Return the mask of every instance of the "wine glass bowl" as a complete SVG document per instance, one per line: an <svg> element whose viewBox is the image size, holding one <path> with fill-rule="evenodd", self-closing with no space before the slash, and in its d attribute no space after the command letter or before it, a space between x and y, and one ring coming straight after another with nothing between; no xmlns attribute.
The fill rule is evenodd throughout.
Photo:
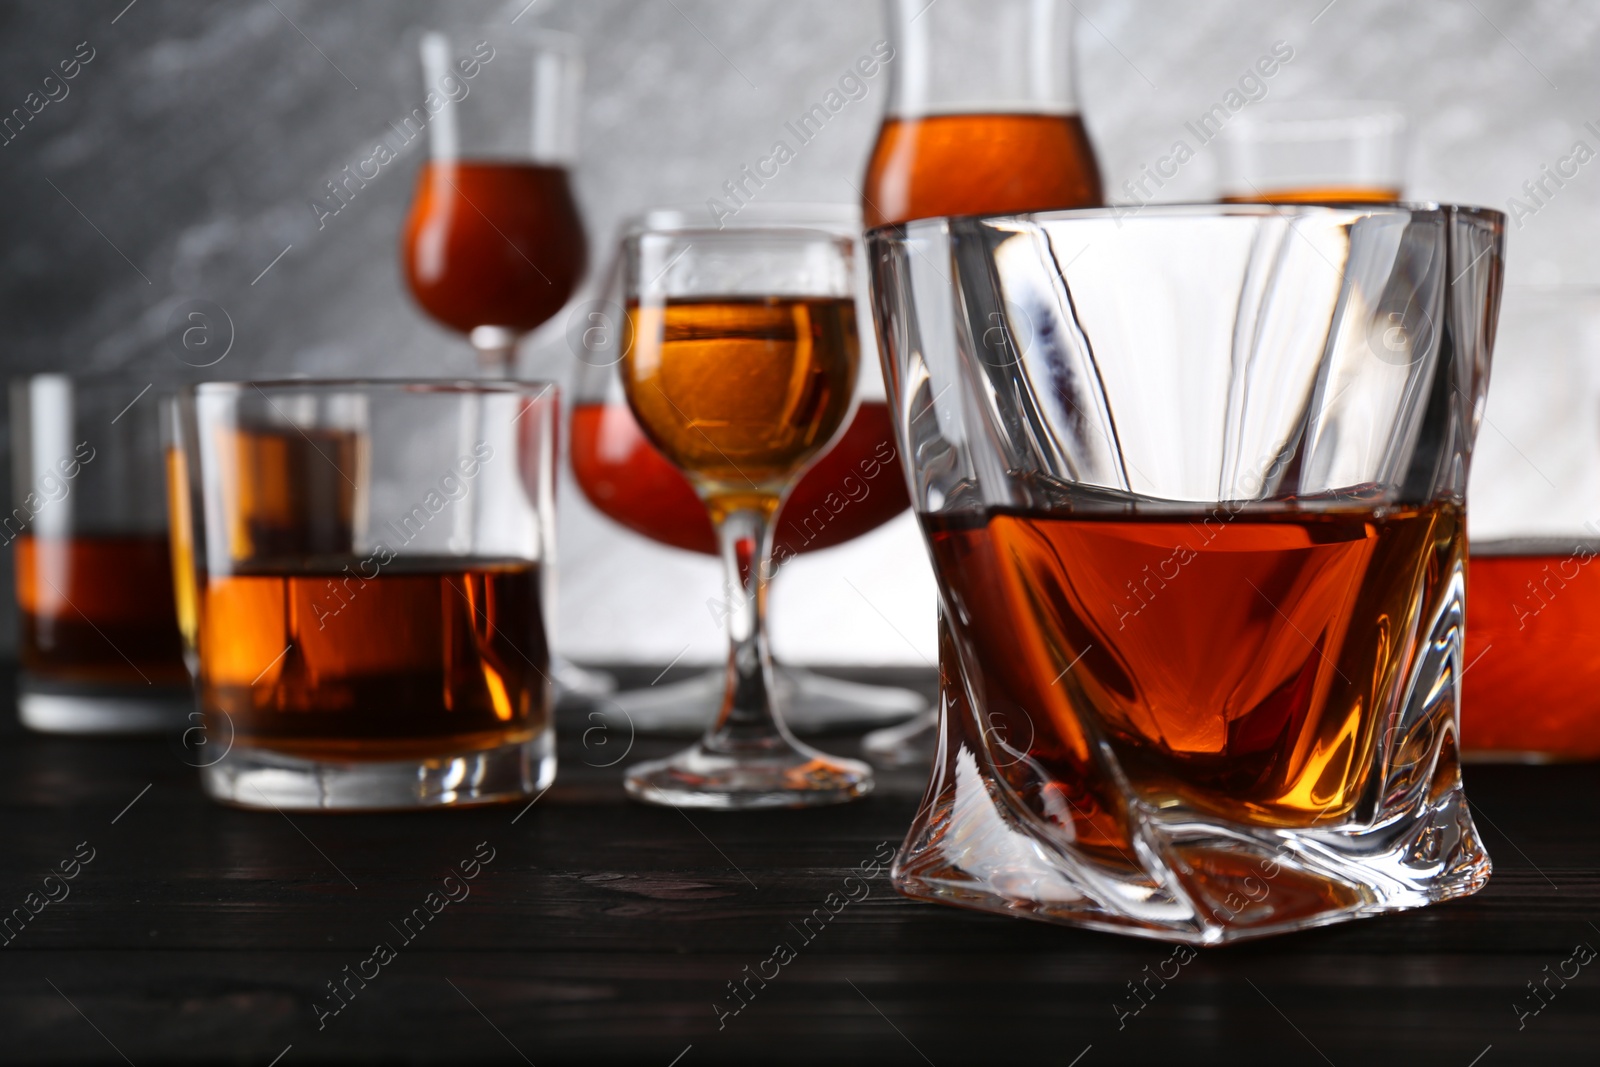
<svg viewBox="0 0 1600 1067"><path fill-rule="evenodd" d="M480 327L498 327L520 337L547 321L571 298L587 267L585 236L565 168L540 164L502 161L429 160L421 170L404 237L406 281L415 300L436 321L468 336Z"/></svg>
<svg viewBox="0 0 1600 1067"><path fill-rule="evenodd" d="M709 513L684 474L650 442L629 406L618 370L635 337L627 312L621 256L609 271L605 299L574 309L568 340L578 358L569 421L569 455L575 479L587 500L607 518L657 543L714 557L719 550ZM873 530L906 511L910 502L868 323L855 316L863 352L856 408L832 444L806 467L772 522L774 571L798 555L843 544ZM927 701L913 690L848 681L780 663L774 680L789 723L801 732L894 722L924 710ZM723 690L723 671L717 670L617 694L611 700L637 730L653 734L697 735L712 717ZM752 204L722 229L805 226L855 241L860 231L860 213L846 204ZM625 222L622 235L692 231L708 224L699 210L660 208ZM856 305L864 307L859 280Z"/></svg>
<svg viewBox="0 0 1600 1067"><path fill-rule="evenodd" d="M540 30L507 34L498 29L482 33L426 31L420 36L420 52L429 105L425 116L430 155L420 172L401 238L401 258L409 292L429 317L469 337L485 370L500 377L510 375L518 340L553 317L573 295L587 268L586 237L567 171L575 161L577 103L583 64L572 39Z"/></svg>

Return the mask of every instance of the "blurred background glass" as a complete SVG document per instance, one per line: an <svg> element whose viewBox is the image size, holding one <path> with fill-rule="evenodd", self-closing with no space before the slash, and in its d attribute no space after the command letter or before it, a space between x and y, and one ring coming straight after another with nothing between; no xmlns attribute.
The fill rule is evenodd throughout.
<svg viewBox="0 0 1600 1067"><path fill-rule="evenodd" d="M1406 118L1391 104L1379 101L1261 101L1220 129L1220 198L1236 202L1387 202L1401 199L1405 183Z"/></svg>
<svg viewBox="0 0 1600 1067"><path fill-rule="evenodd" d="M575 161L582 64L577 41L565 35L533 32L531 24L520 29L486 26L449 33L431 30L419 34L424 105L400 121L409 129L426 126L430 155L420 172L402 240L405 274L412 297L431 318L468 336L486 372L504 377L513 374L517 345L524 336L557 314L581 282L587 262L586 240L567 171Z"/></svg>
<svg viewBox="0 0 1600 1067"><path fill-rule="evenodd" d="M51 373L18 380L11 386L12 511L4 517L1 538L13 550L21 667L17 707L23 723L40 731L72 733L130 733L159 731L183 725L191 705L173 596L158 400L151 385L122 377L77 378Z"/></svg>
<svg viewBox="0 0 1600 1067"><path fill-rule="evenodd" d="M1463 679L1462 740L1467 758L1535 761L1600 757L1600 566L1594 561L1600 553L1600 289L1584 286L1511 286L1505 290L1487 402L1469 486L1468 530L1471 544L1465 674Z"/></svg>

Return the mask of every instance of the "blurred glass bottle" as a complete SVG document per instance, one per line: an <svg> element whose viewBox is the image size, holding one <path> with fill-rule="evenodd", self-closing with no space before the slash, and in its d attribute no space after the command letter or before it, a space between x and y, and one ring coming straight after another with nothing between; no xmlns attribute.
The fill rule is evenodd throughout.
<svg viewBox="0 0 1600 1067"><path fill-rule="evenodd" d="M1099 165L1078 108L1073 42L1076 8L1067 0L886 0L885 11L891 46L889 93L883 120L860 192L866 228L919 218L1103 206L1104 197ZM890 766L932 761L939 712L936 708L905 723L869 734L863 748L873 761ZM950 643L940 616L941 704L953 712L962 699L943 668Z"/></svg>
<svg viewBox="0 0 1600 1067"><path fill-rule="evenodd" d="M1073 53L1074 7L1065 0L885 0L892 51L888 103L861 193L866 227L926 217L1096 206L1103 204L1103 189L1095 154L1078 111Z"/></svg>

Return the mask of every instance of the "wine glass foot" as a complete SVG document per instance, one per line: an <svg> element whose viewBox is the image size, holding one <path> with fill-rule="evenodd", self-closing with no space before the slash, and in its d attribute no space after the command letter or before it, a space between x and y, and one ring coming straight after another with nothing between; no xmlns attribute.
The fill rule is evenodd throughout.
<svg viewBox="0 0 1600 1067"><path fill-rule="evenodd" d="M557 690L558 698L570 696L589 699L606 696L616 691L617 685L615 678L609 674L584 668L560 655L552 657L550 664L550 674Z"/></svg>
<svg viewBox="0 0 1600 1067"><path fill-rule="evenodd" d="M729 810L810 807L848 802L870 793L874 783L871 767L859 761L829 756L802 744L732 752L713 751L701 742L667 759L647 762L631 768L624 780L629 795L643 802L669 806Z"/></svg>
<svg viewBox="0 0 1600 1067"><path fill-rule="evenodd" d="M774 688L783 708L786 725L797 734L806 735L840 729L877 727L902 721L927 707L926 698L911 689L846 681L798 667L775 665ZM700 736L714 719L726 684L726 670L718 668L680 680L617 693L607 704L618 709L642 736Z"/></svg>
<svg viewBox="0 0 1600 1067"><path fill-rule="evenodd" d="M938 737L938 714L936 709L928 709L909 721L869 733L862 740L862 751L872 763L880 767L931 766L935 755Z"/></svg>

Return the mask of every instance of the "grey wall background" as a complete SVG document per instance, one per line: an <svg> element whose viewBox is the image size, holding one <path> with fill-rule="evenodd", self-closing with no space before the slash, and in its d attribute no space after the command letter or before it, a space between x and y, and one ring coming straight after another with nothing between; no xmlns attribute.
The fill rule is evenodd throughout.
<svg viewBox="0 0 1600 1067"><path fill-rule="evenodd" d="M581 36L589 69L577 186L598 264L620 217L654 203L704 202L743 164L764 154L785 120L807 109L881 33L878 6L865 0L541 0L504 3L99 0L0 4L0 115L19 105L85 39L96 53L62 100L47 105L0 153L0 363L6 372L124 368L145 380L307 374L458 375L474 368L466 343L425 320L404 294L394 253L420 152L390 166L320 232L308 200L418 101L420 76L403 35L413 25L529 20ZM1279 39L1291 43L1295 57L1269 84L1269 99L1377 97L1397 101L1413 119L1410 194L1500 207L1581 139L1600 150L1600 70L1595 63L1600 5L1572 0L1334 0L1080 0L1079 79L1084 107L1113 196ZM713 562L653 546L600 519L571 484L564 486L559 645L580 658L711 661L722 642L706 603L720 588ZM906 517L861 540L788 567L774 595L774 641L781 656L813 662L920 662L933 656L932 587L915 527ZM1600 162L1589 164L1511 234L1511 281L1600 282ZM883 79L848 107L761 194L770 199L852 201L882 104ZM235 341L227 360L205 372L188 371L171 355L165 334L173 307L196 297L218 302L234 321ZM560 318L526 346L523 372L566 380L572 363ZM1162 192L1162 199L1210 197L1214 170L1205 149ZM0 644L15 640L7 614Z"/></svg>

